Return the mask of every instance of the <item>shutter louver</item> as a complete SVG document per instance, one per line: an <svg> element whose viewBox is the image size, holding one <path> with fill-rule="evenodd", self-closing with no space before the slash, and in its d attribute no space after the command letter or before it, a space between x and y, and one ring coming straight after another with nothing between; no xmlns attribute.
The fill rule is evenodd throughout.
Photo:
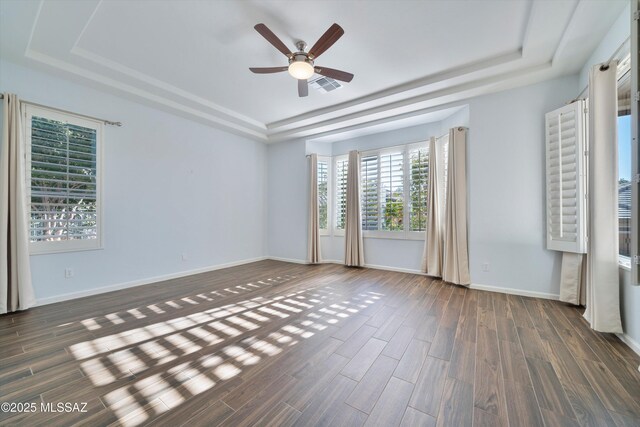
<svg viewBox="0 0 640 427"><path fill-rule="evenodd" d="M547 223L547 249L578 253L586 253L586 161L585 155L586 145L586 124L585 103L582 99L545 115L546 159Z"/></svg>
<svg viewBox="0 0 640 427"><path fill-rule="evenodd" d="M427 197L429 163L428 161L429 157L428 148L424 148L414 149L409 152L410 172L410 228L411 231L425 231L426 227Z"/></svg>
<svg viewBox="0 0 640 427"><path fill-rule="evenodd" d="M382 155L380 155L380 214L382 218L380 229L388 231L400 231L404 229L404 176L404 152L395 152Z"/></svg>
<svg viewBox="0 0 640 427"><path fill-rule="evenodd" d="M318 160L317 165L317 174L318 196L319 222L319 228L322 230L327 230L328 226L328 165L327 161Z"/></svg>
<svg viewBox="0 0 640 427"><path fill-rule="evenodd" d="M362 178L361 195L362 225L362 230L378 230L379 221L378 202L378 155L372 155L361 158L361 180Z"/></svg>
<svg viewBox="0 0 640 427"><path fill-rule="evenodd" d="M335 167L336 175L336 206L335 210L336 214L336 229L344 230L345 226L346 202L347 173L348 169L348 158L336 159L336 169Z"/></svg>
<svg viewBox="0 0 640 427"><path fill-rule="evenodd" d="M51 241L93 239L97 238L97 224L96 130L35 116L31 119L31 186L31 218L30 237L31 241Z"/></svg>

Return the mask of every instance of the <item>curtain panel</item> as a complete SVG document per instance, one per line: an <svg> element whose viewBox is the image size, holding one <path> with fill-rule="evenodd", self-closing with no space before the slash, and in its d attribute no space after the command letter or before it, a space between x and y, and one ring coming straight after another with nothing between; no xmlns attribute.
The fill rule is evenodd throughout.
<svg viewBox="0 0 640 427"><path fill-rule="evenodd" d="M345 222L345 265L350 266L364 266L364 260L360 197L360 154L355 150L349 152L348 168L347 175L346 205Z"/></svg>
<svg viewBox="0 0 640 427"><path fill-rule="evenodd" d="M26 181L25 146L22 136L22 130L20 102L17 96L13 94L4 94L2 117L2 134L0 152L0 249L0 314L29 308L34 305L36 301L32 287L29 260L28 222L26 208Z"/></svg>
<svg viewBox="0 0 640 427"><path fill-rule="evenodd" d="M470 285L468 254L467 219L467 194L466 171L466 141L467 129L462 127L450 129L449 136L448 163L446 192L445 199L444 237L442 269L442 277L444 281L461 285Z"/></svg>
<svg viewBox="0 0 640 427"><path fill-rule="evenodd" d="M427 198L427 207L424 254L422 265L422 270L428 275L436 277L441 277L442 273L442 261L443 237L441 209L441 205L443 198L441 192L440 174L443 172L444 166L441 162L444 158L441 152L442 148L438 149L435 137L431 137L429 143Z"/></svg>
<svg viewBox="0 0 640 427"><path fill-rule="evenodd" d="M619 290L618 189L617 100L617 60L605 65L597 65L591 68L589 83L589 151L588 252L586 258L586 308L584 316L594 330L602 332L622 333L620 311Z"/></svg>
<svg viewBox="0 0 640 427"><path fill-rule="evenodd" d="M310 166L310 186L308 234L308 262L314 264L321 262L319 219L318 191L317 172L317 154L314 153L309 156Z"/></svg>

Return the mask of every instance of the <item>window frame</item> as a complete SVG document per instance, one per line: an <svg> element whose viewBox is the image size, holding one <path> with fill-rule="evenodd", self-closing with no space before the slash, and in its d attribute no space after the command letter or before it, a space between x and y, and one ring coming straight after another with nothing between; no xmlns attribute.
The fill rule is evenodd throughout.
<svg viewBox="0 0 640 427"><path fill-rule="evenodd" d="M42 106L25 103L23 113L23 141L25 149L25 183L26 193L25 202L28 215L29 231L31 227L31 194L32 190L31 181L32 133L32 117L40 117L96 130L96 239L89 239L32 242L29 238L29 249L30 255L37 255L68 252L72 252L103 249L104 235L103 215L104 211L103 198L103 164L104 122Z"/></svg>
<svg viewBox="0 0 640 427"><path fill-rule="evenodd" d="M330 220L331 224L330 228L333 236L345 236L345 229L337 229L337 220L338 208L339 204L337 199L338 193L337 188L338 190L338 176L337 172L338 168L336 166L338 162L346 160L348 163L348 155L347 154L334 156L333 155L331 164L332 166L331 173L332 191L330 199L336 203L332 203L331 216Z"/></svg>
<svg viewBox="0 0 640 427"><path fill-rule="evenodd" d="M380 156L391 153L401 151L403 156L403 224L405 225L402 230L397 231L381 230L362 230L363 238L389 239L396 240L416 240L420 241L426 239L426 231L413 231L409 230L410 222L410 212L409 208L410 198L410 165L409 154L411 150L418 149L429 149L429 139L420 141L368 150L360 152L360 159L369 156L377 156L378 160L378 180L380 176ZM337 228L338 200L338 194L337 190L338 186L337 165L338 161L348 160L348 154L344 154L331 157L330 167L329 173L331 177L328 192L332 196L328 197L331 207L330 226L331 236L344 236L346 230ZM362 161L357 167L362 168ZM321 231L321 235L329 235L329 233L323 234Z"/></svg>
<svg viewBox="0 0 640 427"><path fill-rule="evenodd" d="M623 83L628 74L630 79L632 78L631 73L630 61L631 61L630 52L623 57L623 59L619 62L617 71L616 82L617 92L618 92L622 83ZM631 271L631 256L622 255L618 252L618 263L620 268ZM630 252L633 253L633 249L631 240L632 238L632 220L633 214L631 211L631 217L629 220L629 238ZM617 238L619 239L620 229L620 223L619 212L618 215L618 225L617 230L618 234ZM619 117L622 117L618 115L616 117L616 126ZM631 152L630 154L630 161L633 162ZM633 182L633 174L631 177L631 182ZM633 143L631 143L631 147L633 147ZM630 138L633 138L632 134Z"/></svg>
<svg viewBox="0 0 640 427"><path fill-rule="evenodd" d="M410 170L409 153L412 149L421 148L425 148L428 150L429 145L427 140L392 146L383 147L378 149L369 150L361 152L361 157L376 155L378 158L378 179L380 179L381 168L380 165L380 156L386 155L400 151L403 157L403 230L392 231L390 230L363 230L363 237L368 238L406 240L425 240L426 236L426 231L412 231L409 229L410 223L410 213L409 209L410 191ZM380 193L378 196L378 203L380 203ZM380 192L380 185L378 185L379 190Z"/></svg>
<svg viewBox="0 0 640 427"><path fill-rule="evenodd" d="M317 156L317 163L323 162L327 164L327 229L320 228L319 232L321 236L327 236L331 235L332 226L333 222L332 217L332 193L332 168L333 162L331 156ZM320 194L318 190L318 197ZM317 182L317 183L319 187L319 182Z"/></svg>

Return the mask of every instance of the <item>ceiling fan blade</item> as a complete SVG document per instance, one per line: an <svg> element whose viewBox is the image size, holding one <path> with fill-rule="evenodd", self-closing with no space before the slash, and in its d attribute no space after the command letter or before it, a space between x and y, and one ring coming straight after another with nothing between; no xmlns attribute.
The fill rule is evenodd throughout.
<svg viewBox="0 0 640 427"><path fill-rule="evenodd" d="M319 57L323 53L329 48L344 34L344 30L338 24L334 23L320 38L313 46L308 53L315 58Z"/></svg>
<svg viewBox="0 0 640 427"><path fill-rule="evenodd" d="M287 70L288 68L287 66L284 66L280 67L261 67L255 68L257 67L248 68L254 73L260 74L275 73L282 72Z"/></svg>
<svg viewBox="0 0 640 427"><path fill-rule="evenodd" d="M308 85L307 80L302 79L298 79L298 91L299 97L304 97L308 96Z"/></svg>
<svg viewBox="0 0 640 427"><path fill-rule="evenodd" d="M325 67L315 66L315 72L324 76L332 78L336 80L347 82L351 82L354 76L353 74L339 70L329 68Z"/></svg>
<svg viewBox="0 0 640 427"><path fill-rule="evenodd" d="M277 49L285 55L290 57L291 52L281 40L263 23L256 24L254 27L258 33L259 33Z"/></svg>

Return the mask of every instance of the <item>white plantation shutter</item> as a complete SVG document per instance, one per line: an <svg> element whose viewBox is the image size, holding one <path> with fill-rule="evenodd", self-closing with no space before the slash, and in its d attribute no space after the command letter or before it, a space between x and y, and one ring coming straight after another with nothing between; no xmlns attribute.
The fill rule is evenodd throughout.
<svg viewBox="0 0 640 427"><path fill-rule="evenodd" d="M28 148L28 182L30 205L30 239L32 252L43 252L86 249L99 247L100 230L99 165L99 147L102 130L102 123L37 107L27 106L25 123Z"/></svg>
<svg viewBox="0 0 640 427"><path fill-rule="evenodd" d="M335 186L336 190L335 192L336 196L335 211L336 217L335 228L339 230L344 230L345 226L346 200L346 196L348 163L348 159L345 155L336 159L335 168L336 185Z"/></svg>
<svg viewBox="0 0 640 427"><path fill-rule="evenodd" d="M403 211L404 207L404 151L391 152L380 155L380 208L381 222L380 229L390 231L400 231L404 229L403 223L404 219Z"/></svg>
<svg viewBox="0 0 640 427"><path fill-rule="evenodd" d="M361 192L362 230L378 230L379 223L378 196L378 182L379 176L378 159L378 155L368 155L361 158Z"/></svg>
<svg viewBox="0 0 640 427"><path fill-rule="evenodd" d="M318 196L319 224L320 230L328 230L328 217L329 205L328 194L329 160L319 158L317 162L317 174Z"/></svg>
<svg viewBox="0 0 640 427"><path fill-rule="evenodd" d="M586 253L587 230L586 215L586 169L587 163L585 154L586 148L586 130L587 120L585 111L586 107L584 100L579 100L573 103L545 114L546 157L547 223L547 249L578 253Z"/></svg>
<svg viewBox="0 0 640 427"><path fill-rule="evenodd" d="M409 195L409 218L411 231L425 231L426 227L427 199L427 194L429 170L429 158L428 147L421 147L409 150L409 184L410 188Z"/></svg>

